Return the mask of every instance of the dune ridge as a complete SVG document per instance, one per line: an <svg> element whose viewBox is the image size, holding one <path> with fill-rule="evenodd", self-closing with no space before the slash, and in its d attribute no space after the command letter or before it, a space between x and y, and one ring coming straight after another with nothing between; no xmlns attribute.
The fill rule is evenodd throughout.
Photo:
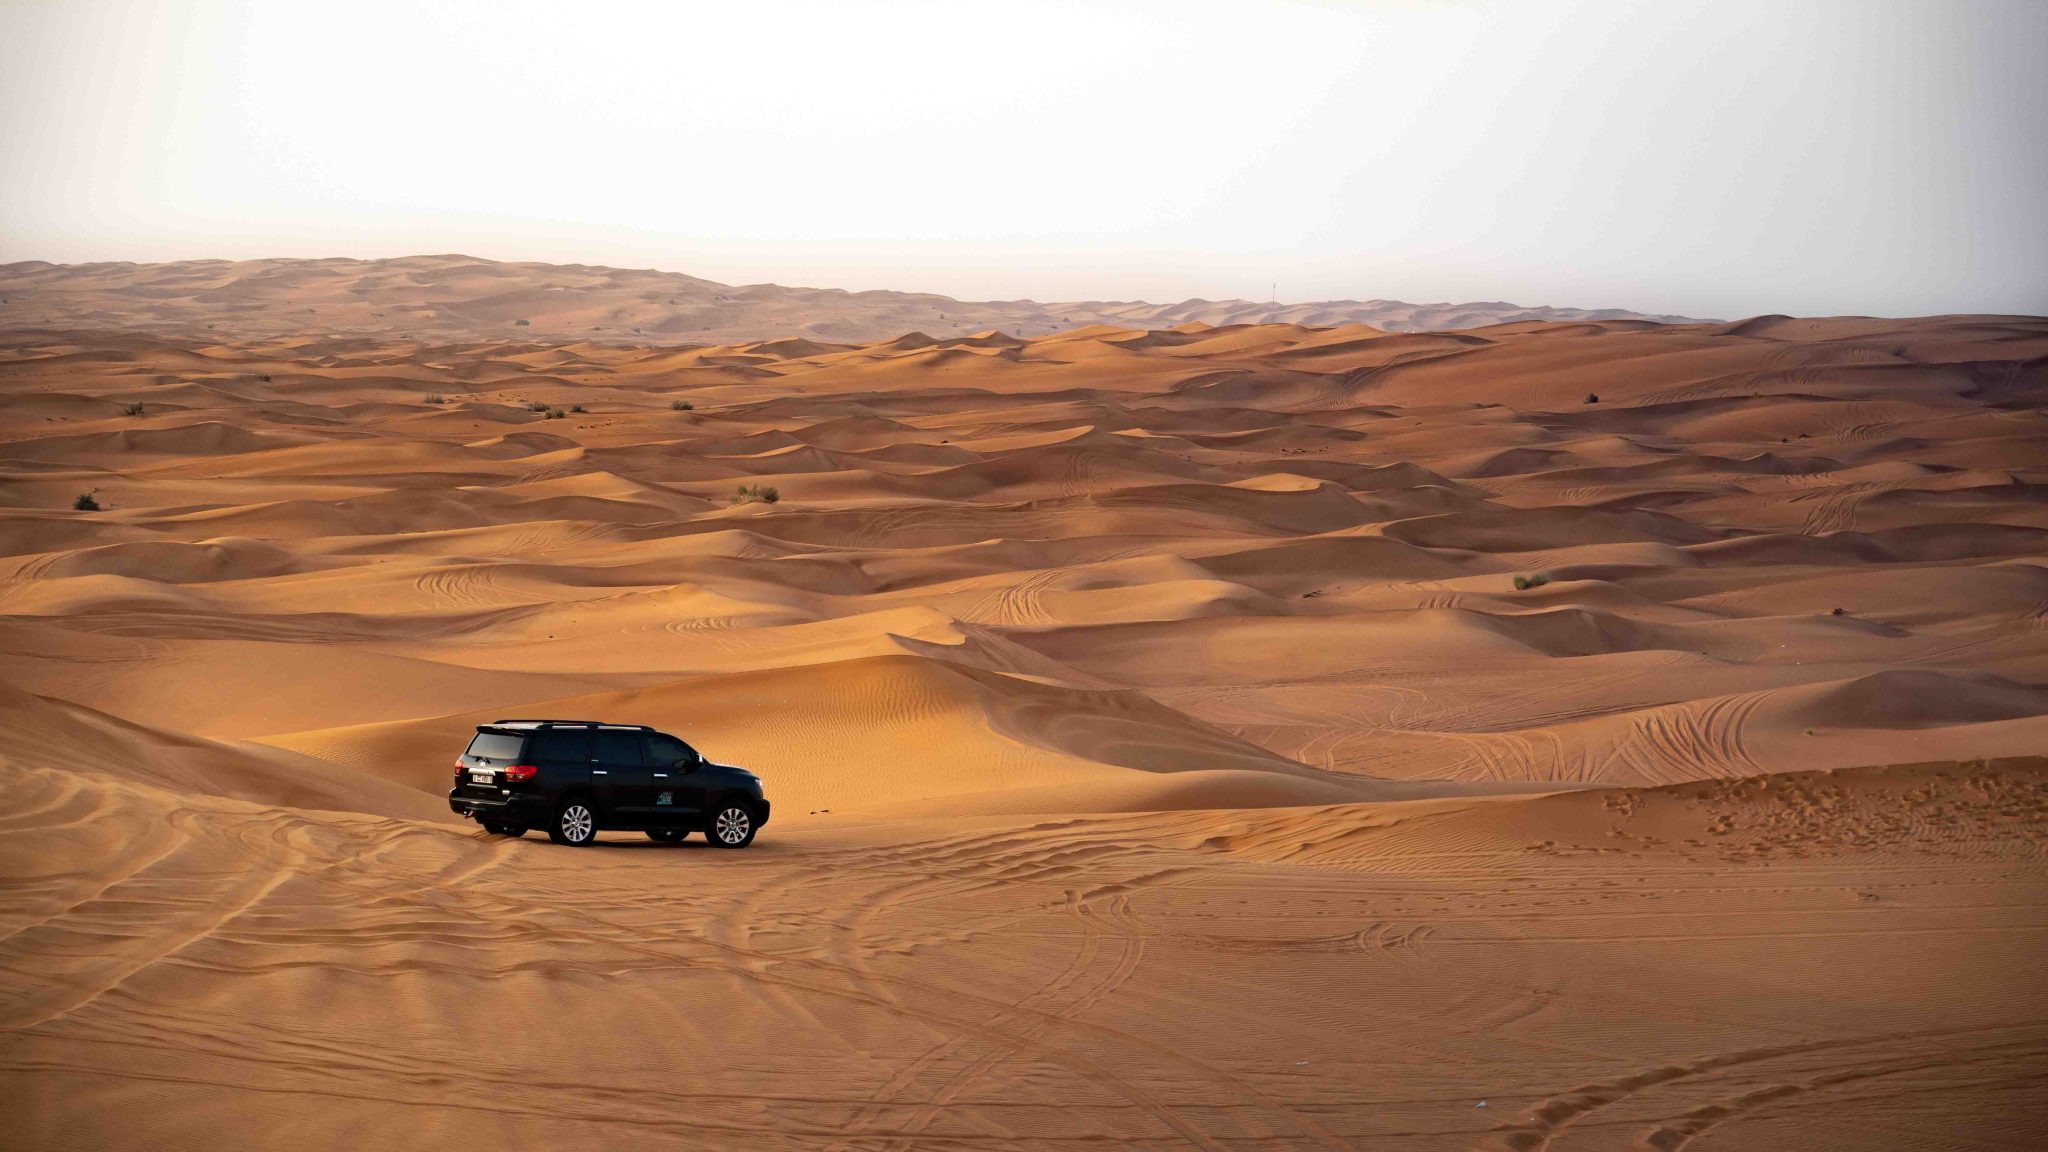
<svg viewBox="0 0 2048 1152"><path fill-rule="evenodd" d="M592 266L501 262L452 254L375 260L331 259L191 260L152 264L118 262L64 265L32 260L0 265L0 327L82 327L239 336L286 335L300 332L401 334L440 341L562 339L633 344L660 340L727 346L706 353L731 366L838 346L889 341L902 350L925 348L940 361L979 349L1000 353L1008 340L1094 326L1183 330L1196 336L1210 327L1252 325L1369 325L1387 331L1423 331L1528 321L1681 321L1622 310L1518 306L1503 302L1413 304L1396 300L1342 300L1289 304L1233 300L1039 302L1026 300L968 302L937 294L724 284L677 273Z"/></svg>

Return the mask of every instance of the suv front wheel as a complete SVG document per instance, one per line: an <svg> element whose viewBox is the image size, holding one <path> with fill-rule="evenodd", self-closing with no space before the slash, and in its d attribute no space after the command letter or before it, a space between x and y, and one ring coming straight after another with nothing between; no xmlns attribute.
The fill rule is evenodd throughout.
<svg viewBox="0 0 2048 1152"><path fill-rule="evenodd" d="M729 801L716 810L707 829L707 838L714 846L731 849L744 848L753 841L757 828L757 823L751 811L743 805Z"/></svg>
<svg viewBox="0 0 2048 1152"><path fill-rule="evenodd" d="M557 812L556 819L549 832L550 838L557 843L580 846L593 842L597 829L594 812L588 801L580 797L573 797L565 802Z"/></svg>

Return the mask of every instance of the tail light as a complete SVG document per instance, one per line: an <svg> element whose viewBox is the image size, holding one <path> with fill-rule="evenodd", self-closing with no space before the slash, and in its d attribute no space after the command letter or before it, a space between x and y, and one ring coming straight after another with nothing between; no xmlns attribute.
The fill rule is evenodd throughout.
<svg viewBox="0 0 2048 1152"><path fill-rule="evenodd" d="M525 782L531 780L536 774L538 770L536 765L513 765L504 769L505 778L509 782Z"/></svg>

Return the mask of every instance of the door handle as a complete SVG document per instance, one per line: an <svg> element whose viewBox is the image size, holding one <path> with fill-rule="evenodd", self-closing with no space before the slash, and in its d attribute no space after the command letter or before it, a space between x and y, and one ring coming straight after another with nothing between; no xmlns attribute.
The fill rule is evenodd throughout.
<svg viewBox="0 0 2048 1152"><path fill-rule="evenodd" d="M658 772L653 774L655 778L662 779L668 778L669 773Z"/></svg>
<svg viewBox="0 0 2048 1152"><path fill-rule="evenodd" d="M608 774L607 770L594 770L592 770L592 775L606 775Z"/></svg>

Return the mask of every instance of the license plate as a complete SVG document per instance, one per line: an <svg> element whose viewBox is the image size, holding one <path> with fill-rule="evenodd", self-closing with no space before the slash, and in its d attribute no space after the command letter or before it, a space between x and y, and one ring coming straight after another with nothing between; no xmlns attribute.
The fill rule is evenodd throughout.
<svg viewBox="0 0 2048 1152"><path fill-rule="evenodd" d="M491 785L495 783L495 773L489 770L473 770L469 773L472 783Z"/></svg>

